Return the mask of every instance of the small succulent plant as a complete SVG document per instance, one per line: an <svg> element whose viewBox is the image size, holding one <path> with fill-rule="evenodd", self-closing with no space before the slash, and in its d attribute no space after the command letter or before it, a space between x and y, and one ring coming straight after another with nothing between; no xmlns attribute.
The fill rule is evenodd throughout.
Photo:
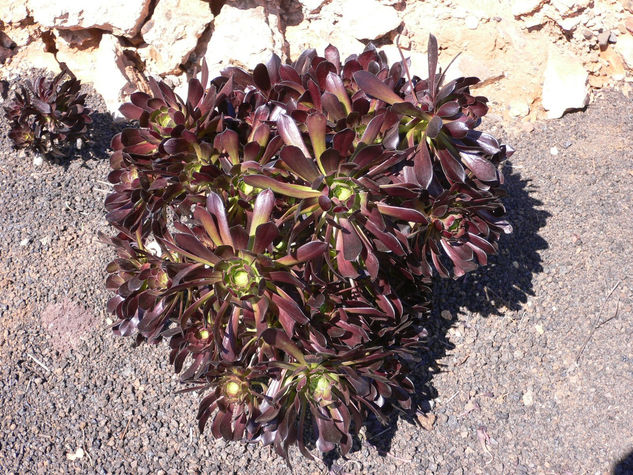
<svg viewBox="0 0 633 475"><path fill-rule="evenodd" d="M117 248L118 258L109 265L107 287L115 293L107 308L117 316L114 332L153 342L168 338L171 363L189 388L204 394L198 413L200 431L209 425L213 437L269 443L285 458L293 444L309 457L303 432L309 424L315 431L316 447L324 453L338 447L344 455L370 413L384 422L391 408L413 410L414 387L408 376L424 345L432 275L456 277L487 263L488 256L496 252L500 233L511 231L501 202L503 177L498 166L513 151L489 135L475 130L487 110L486 99L469 94L477 78L460 78L443 85L443 74L437 71L437 44L430 37L428 80L409 76L409 63L388 64L384 55L372 46L342 62L336 48L330 45L322 58L313 50L305 51L293 64L283 64L276 55L250 72L229 67L211 81L205 64L200 79L191 79L186 100L179 97L164 83L150 80L152 94L136 92L120 111L139 125L113 137L110 180L115 190L106 198L107 218L118 234L106 240Z"/></svg>
<svg viewBox="0 0 633 475"><path fill-rule="evenodd" d="M52 79L41 76L32 83L26 80L26 86L21 86L19 91L15 93L14 98L5 109L6 115L10 122L11 128L9 135L16 148L29 148L40 153L58 156L64 155L63 150L77 139L85 137L92 120L90 116L91 110L85 107L85 94L80 94L80 82L67 68L63 68L62 72Z"/></svg>

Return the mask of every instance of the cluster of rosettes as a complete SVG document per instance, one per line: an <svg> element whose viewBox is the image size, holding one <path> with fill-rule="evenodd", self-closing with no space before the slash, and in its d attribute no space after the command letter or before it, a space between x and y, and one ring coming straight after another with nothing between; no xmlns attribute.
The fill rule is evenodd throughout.
<svg viewBox="0 0 633 475"><path fill-rule="evenodd" d="M85 107L85 94L80 94L81 83L63 64L62 72L51 80L41 75L33 84L29 81L16 92L13 99L4 110L10 122L11 129L8 134L16 148L29 148L40 153L58 156L64 155L63 151L77 139L85 137L88 131L88 127L92 122L90 116L91 110Z"/></svg>
<svg viewBox="0 0 633 475"><path fill-rule="evenodd" d="M469 95L476 78L461 78L444 85L437 70L437 47L433 36L429 43L429 78L408 77L408 65L402 62L389 67L383 54L371 46L341 63L337 49L330 45L322 58L313 50L306 51L292 64L284 65L276 55L250 73L231 67L210 82L205 65L200 79L191 79L186 100L179 98L166 84L151 81L152 95L136 92L120 111L139 125L114 137L110 179L115 189L107 198L108 220L119 232L111 241L120 256L108 266L108 288L116 293L107 306L118 318L114 332L153 342L168 337L174 369L192 389L206 392L197 415L201 431L209 423L214 437L269 443L284 457L295 442L305 456L304 427L313 426L318 450L350 450L353 435L371 412L384 422L389 407L411 408L414 388L407 375L424 341L424 318L428 311L430 276L457 276L486 263L487 256L495 252L500 231L510 231L500 199L502 178L498 166L512 151L489 135L474 130L487 110L486 99Z"/></svg>

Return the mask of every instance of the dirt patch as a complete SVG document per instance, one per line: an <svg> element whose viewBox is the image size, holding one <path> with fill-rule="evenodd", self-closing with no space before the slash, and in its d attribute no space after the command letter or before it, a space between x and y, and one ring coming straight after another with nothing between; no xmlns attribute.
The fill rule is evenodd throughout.
<svg viewBox="0 0 633 475"><path fill-rule="evenodd" d="M60 303L52 303L46 306L42 314L42 324L49 333L51 337L50 343L61 355L65 355L70 350L77 347L80 342L80 338L94 326L94 316L89 313L86 309L65 297Z"/></svg>

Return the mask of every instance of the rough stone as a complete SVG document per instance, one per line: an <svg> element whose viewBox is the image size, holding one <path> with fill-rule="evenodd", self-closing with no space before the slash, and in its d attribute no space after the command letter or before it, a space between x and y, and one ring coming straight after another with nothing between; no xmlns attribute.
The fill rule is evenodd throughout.
<svg viewBox="0 0 633 475"><path fill-rule="evenodd" d="M527 116L530 112L530 108L528 104L523 101L517 100L513 100L509 105L509 109L508 111L511 117L518 118L522 118Z"/></svg>
<svg viewBox="0 0 633 475"><path fill-rule="evenodd" d="M581 18L578 16L573 17L558 19L556 21L560 28L566 32L572 32L580 24Z"/></svg>
<svg viewBox="0 0 633 475"><path fill-rule="evenodd" d="M523 16L533 13L542 7L543 3L546 3L542 0L512 0L512 13L516 18Z"/></svg>
<svg viewBox="0 0 633 475"><path fill-rule="evenodd" d="M161 0L157 5L152 17L141 29L141 33L148 46L139 50L139 54L144 58L150 70L156 74L162 74L174 71L180 64L185 63L197 44L206 27L214 19L208 3L200 0Z"/></svg>
<svg viewBox="0 0 633 475"><path fill-rule="evenodd" d="M53 54L46 51L46 46L39 38L30 43L18 49L16 54L10 58L3 69L16 71L18 70L27 72L32 69L40 69L48 71L57 75L60 71L59 65Z"/></svg>
<svg viewBox="0 0 633 475"><path fill-rule="evenodd" d="M132 84L126 73L126 69L130 67L130 62L124 55L119 41L114 35L104 34L98 47L81 50L75 50L58 41L57 60L65 62L74 74L83 82L92 83L96 91L102 95L109 111L116 116L120 116L118 110L126 95L136 90L136 85Z"/></svg>
<svg viewBox="0 0 633 475"><path fill-rule="evenodd" d="M624 61L626 65L629 69L633 69L633 36L628 34L621 36L615 46L615 50L617 51Z"/></svg>
<svg viewBox="0 0 633 475"><path fill-rule="evenodd" d="M53 2L49 0L28 0L28 8L35 21L46 28L75 29L81 29L96 28L107 31L119 36L133 37L139 31L149 11L151 0L94 0L90 1L60 0Z"/></svg>
<svg viewBox="0 0 633 475"><path fill-rule="evenodd" d="M214 29L207 47L205 57L212 75L218 73L226 66L235 65L249 69L253 68L260 62L266 63L274 52L281 53L279 33L274 33L269 24L269 19L263 6L242 10L227 4L222 9L220 13L214 20Z"/></svg>
<svg viewBox="0 0 633 475"><path fill-rule="evenodd" d="M560 118L566 110L582 108L588 104L589 97L587 89L588 74L579 58L569 53L562 53L553 46L549 50L542 91L542 102L544 109L548 111L547 118Z"/></svg>
<svg viewBox="0 0 633 475"><path fill-rule="evenodd" d="M328 11L334 10L341 13L341 18L336 28L347 33L358 40L374 40L382 37L386 35L399 27L401 22L395 9L381 4L375 0L346 0L341 3L337 2L331 4L327 6Z"/></svg>
<svg viewBox="0 0 633 475"><path fill-rule="evenodd" d="M611 32L607 30L602 32L598 35L598 43L600 48L604 50L605 49L606 49L608 45Z"/></svg>
<svg viewBox="0 0 633 475"><path fill-rule="evenodd" d="M633 34L633 16L628 16L625 20L625 26L626 30L632 34Z"/></svg>
<svg viewBox="0 0 633 475"><path fill-rule="evenodd" d="M14 24L18 23L22 21L28 17L28 13L25 2L21 1L4 0L3 2L0 2L0 23L9 24Z"/></svg>

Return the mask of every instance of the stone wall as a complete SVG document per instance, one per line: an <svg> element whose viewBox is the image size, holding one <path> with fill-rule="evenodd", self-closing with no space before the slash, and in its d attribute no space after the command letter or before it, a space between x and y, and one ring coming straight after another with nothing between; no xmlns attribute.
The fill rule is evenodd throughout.
<svg viewBox="0 0 633 475"><path fill-rule="evenodd" d="M633 79L633 0L375 0L136 0L93 0L85 3L74 0L9 0L0 6L0 78L10 78L35 68L59 71L59 63L64 62L83 82L92 82L114 113L127 94L146 87L147 76L160 77L184 92L188 78L197 73L203 56L214 74L230 63L250 69L276 52L284 60L296 58L304 48L315 47L321 52L329 42L339 47L343 56L361 52L369 41L382 48L393 62L401 59L395 43L397 37L405 55L411 57L413 73L426 76L426 45L429 32L435 34L441 47L440 62L445 65L459 53L447 76L477 75L483 82L476 92L492 98L495 113L514 119L534 120L541 117L558 118L568 109L582 108L599 88L610 87L629 93Z"/></svg>

